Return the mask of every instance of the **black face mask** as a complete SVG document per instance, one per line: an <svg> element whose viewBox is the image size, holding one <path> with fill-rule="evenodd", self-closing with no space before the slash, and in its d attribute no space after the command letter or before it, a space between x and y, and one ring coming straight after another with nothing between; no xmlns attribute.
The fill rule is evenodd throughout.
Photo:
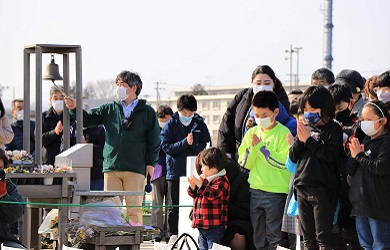
<svg viewBox="0 0 390 250"><path fill-rule="evenodd" d="M347 107L346 109L335 114L335 119L339 122L343 122L347 121L350 116L351 112L351 110Z"/></svg>

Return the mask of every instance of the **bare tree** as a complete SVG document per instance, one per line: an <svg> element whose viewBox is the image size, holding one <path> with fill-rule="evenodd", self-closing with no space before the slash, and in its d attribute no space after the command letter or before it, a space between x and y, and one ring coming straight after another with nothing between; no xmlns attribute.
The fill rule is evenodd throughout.
<svg viewBox="0 0 390 250"><path fill-rule="evenodd" d="M191 88L192 90L192 94L195 95L208 95L208 94L203 85L199 83L194 84Z"/></svg>
<svg viewBox="0 0 390 250"><path fill-rule="evenodd" d="M116 85L114 80L99 80L99 81L87 84L89 91L90 89L90 94L91 94L93 90L93 95L89 95L94 97L94 99L114 99L116 98L116 94L115 89L116 89Z"/></svg>

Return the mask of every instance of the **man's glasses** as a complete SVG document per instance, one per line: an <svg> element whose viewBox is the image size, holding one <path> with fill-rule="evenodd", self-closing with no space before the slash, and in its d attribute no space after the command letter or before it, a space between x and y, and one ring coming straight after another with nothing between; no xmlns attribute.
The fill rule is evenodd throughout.
<svg viewBox="0 0 390 250"><path fill-rule="evenodd" d="M122 124L122 128L125 130L130 130L131 125L134 120L134 117L130 116L131 117L125 118L123 119Z"/></svg>

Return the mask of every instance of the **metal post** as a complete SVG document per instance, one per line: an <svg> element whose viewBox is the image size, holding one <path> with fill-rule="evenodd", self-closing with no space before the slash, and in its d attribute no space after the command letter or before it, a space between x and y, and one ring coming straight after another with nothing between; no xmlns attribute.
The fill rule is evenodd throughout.
<svg viewBox="0 0 390 250"><path fill-rule="evenodd" d="M295 88L298 88L299 82L299 50L304 49L301 47L295 47L294 50L296 52L297 56L297 60L296 73L296 84Z"/></svg>
<svg viewBox="0 0 390 250"><path fill-rule="evenodd" d="M76 99L77 103L76 112L76 118L77 124L76 122L77 139L77 143L82 143L83 129L83 115L82 88L82 61L81 48L77 48L75 58L76 56Z"/></svg>
<svg viewBox="0 0 390 250"><path fill-rule="evenodd" d="M30 107L30 59L30 55L27 51L27 49L24 49L24 93L23 95L24 103L23 132L23 147L28 153L32 153L30 151L30 112L31 114Z"/></svg>
<svg viewBox="0 0 390 250"><path fill-rule="evenodd" d="M42 49L40 46L36 46L35 50L36 58L36 135L40 136L36 136L35 147L35 162L38 164L42 164Z"/></svg>
<svg viewBox="0 0 390 250"><path fill-rule="evenodd" d="M70 147L70 116L67 108L64 104L63 117L63 130L64 142L63 149L64 151ZM69 87L69 54L64 52L63 57L63 83L64 91L65 93L69 93L70 88Z"/></svg>

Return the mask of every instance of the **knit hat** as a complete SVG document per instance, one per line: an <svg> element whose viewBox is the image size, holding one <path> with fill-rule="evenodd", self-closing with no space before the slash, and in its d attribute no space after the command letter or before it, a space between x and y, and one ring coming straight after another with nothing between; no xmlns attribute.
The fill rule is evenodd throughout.
<svg viewBox="0 0 390 250"><path fill-rule="evenodd" d="M365 83L364 79L363 78L360 74L360 73L354 70L347 69L343 69L345 70L340 71L336 77L336 83L343 84L350 88L351 92L354 93L359 93L363 90Z"/></svg>

